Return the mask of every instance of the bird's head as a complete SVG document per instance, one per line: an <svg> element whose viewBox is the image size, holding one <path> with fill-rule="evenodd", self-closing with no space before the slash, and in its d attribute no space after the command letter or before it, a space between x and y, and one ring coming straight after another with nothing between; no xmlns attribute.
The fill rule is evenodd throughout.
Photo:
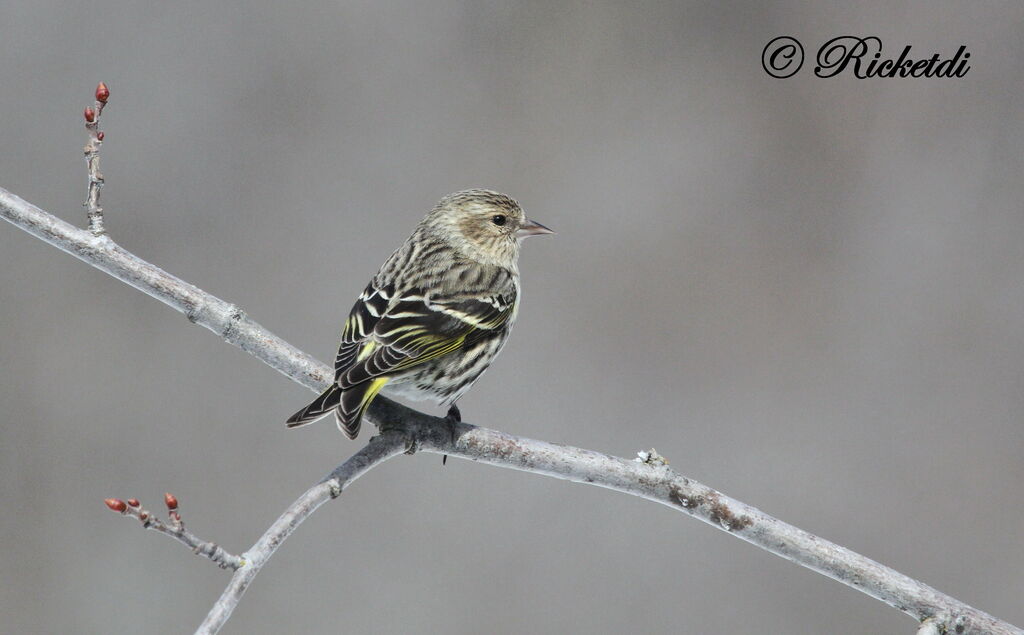
<svg viewBox="0 0 1024 635"><path fill-rule="evenodd" d="M539 223L529 220L517 202L508 196L489 190L471 189L453 193L443 198L428 215L424 222L441 232L446 240L469 258L484 263L515 269L521 240L529 236L555 233Z"/></svg>

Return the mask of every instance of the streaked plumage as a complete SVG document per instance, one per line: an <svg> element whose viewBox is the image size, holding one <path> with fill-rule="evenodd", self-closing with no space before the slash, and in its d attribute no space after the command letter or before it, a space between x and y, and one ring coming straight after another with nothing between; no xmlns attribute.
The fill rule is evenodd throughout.
<svg viewBox="0 0 1024 635"><path fill-rule="evenodd" d="M504 345L518 312L520 289L517 262L521 238L551 231L527 219L515 200L489 190L465 190L447 196L424 218L403 245L390 256L359 297L345 323L335 363L335 384L287 421L289 428L305 425L334 412L338 427L351 439L358 434L363 413L381 389L388 394L453 405L488 367Z"/></svg>

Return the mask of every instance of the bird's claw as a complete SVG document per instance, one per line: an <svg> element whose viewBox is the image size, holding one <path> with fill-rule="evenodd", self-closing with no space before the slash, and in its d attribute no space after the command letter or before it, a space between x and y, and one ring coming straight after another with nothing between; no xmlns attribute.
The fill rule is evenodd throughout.
<svg viewBox="0 0 1024 635"><path fill-rule="evenodd" d="M449 409L444 419L449 429L450 439L453 446L455 444L457 436L457 427L460 422L461 424L461 412L455 404L452 404ZM444 455L442 461L442 465L446 465L447 455Z"/></svg>
<svg viewBox="0 0 1024 635"><path fill-rule="evenodd" d="M405 444L405 455L414 455L418 451L419 447L418 442L414 439L408 439Z"/></svg>

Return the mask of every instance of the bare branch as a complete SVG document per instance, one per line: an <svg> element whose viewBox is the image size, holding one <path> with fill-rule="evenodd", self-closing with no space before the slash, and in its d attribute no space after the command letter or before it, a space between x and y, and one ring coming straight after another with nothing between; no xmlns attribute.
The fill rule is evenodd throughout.
<svg viewBox="0 0 1024 635"><path fill-rule="evenodd" d="M940 630L969 633L1020 634L1024 631L967 605L924 584L847 549L781 521L684 476L658 461L631 461L583 449L532 440L460 423L454 444L442 421L378 396L367 415L384 433L340 467L337 487L329 479L308 491L282 515L254 548L242 556L245 561L199 632L213 632L223 623L259 568L299 523L347 483L381 461L408 447L603 487L646 498L695 517L766 550L855 588L922 621L931 618ZM241 310L185 282L134 256L105 236L95 237L62 221L0 188L0 216L38 237L161 300L315 392L325 389L332 376L331 369L283 341L244 315ZM358 466L350 466L359 457Z"/></svg>
<svg viewBox="0 0 1024 635"><path fill-rule="evenodd" d="M153 530L168 536L187 546L196 554L207 558L222 568L237 570L246 563L243 559L228 552L213 542L202 540L186 528L177 509L177 500L168 493L165 497L168 509L168 522L162 521L150 511L143 509L138 499L129 499L127 502L119 499L105 499L105 504L113 511L138 519L142 524L143 528ZM173 507L169 501L174 500Z"/></svg>
<svg viewBox="0 0 1024 635"><path fill-rule="evenodd" d="M119 246L107 235L95 236L53 216L0 187L0 216L45 241L180 311L191 321L208 328L226 341L243 349L299 383L313 390L322 391L333 378L333 372L314 358L292 346L246 316L239 307L224 301L184 281L141 259Z"/></svg>
<svg viewBox="0 0 1024 635"><path fill-rule="evenodd" d="M320 482L308 490L285 511L263 535L250 550L243 554L245 564L236 571L227 587L196 632L200 634L215 633L222 627L255 577L286 538L309 516L324 503L339 496L349 484L377 465L405 451L407 447L407 438L402 434L388 432L372 438L368 444L342 464Z"/></svg>

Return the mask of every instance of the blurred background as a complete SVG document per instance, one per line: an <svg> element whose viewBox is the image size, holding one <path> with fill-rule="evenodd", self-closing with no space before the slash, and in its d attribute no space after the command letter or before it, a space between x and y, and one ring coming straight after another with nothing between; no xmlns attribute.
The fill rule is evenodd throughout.
<svg viewBox="0 0 1024 635"><path fill-rule="evenodd" d="M100 79L113 91L103 119L103 203L111 236L138 255L231 302L298 347L330 361L345 314L369 277L441 195L470 186L507 191L559 235L526 243L521 263L525 300L512 340L497 363L460 404L466 421L624 456L655 446L679 471L1016 624L1024 625L1024 284L1024 64L1023 7L1017 3L875 3L820 8L803 3L559 2L132 3L0 0L0 109L3 113L0 186L84 227L83 110ZM103 497L136 497L157 510L164 490L177 493L189 528L237 553L248 547L295 497L358 448L328 423L286 432L283 421L312 394L157 302L7 224L0 224L0 505L0 632L191 632L228 581L226 572L105 509ZM603 490L424 454L395 460L369 474L299 529L254 583L225 632L524 633L911 633L914 621L885 605L660 506ZM877 35L893 57L908 43L923 58L968 47L972 69L963 79L818 79L811 58L791 80L770 79L760 67L762 47L779 34L800 38L810 58L825 40L844 34Z"/></svg>

